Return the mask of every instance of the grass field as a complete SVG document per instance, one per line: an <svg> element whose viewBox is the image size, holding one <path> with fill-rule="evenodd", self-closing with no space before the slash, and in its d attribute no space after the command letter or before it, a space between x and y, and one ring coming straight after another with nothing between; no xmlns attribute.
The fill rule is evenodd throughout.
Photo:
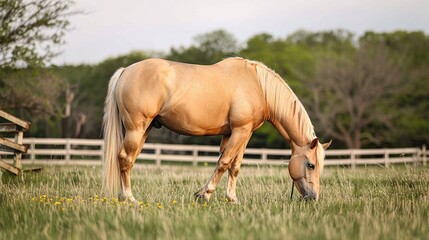
<svg viewBox="0 0 429 240"><path fill-rule="evenodd" d="M100 191L100 167L46 167L40 173L25 173L24 178L17 178L4 173L1 178L0 187L0 239L427 239L429 235L429 168L400 166L388 169L375 167L353 170L341 168L329 168L325 170L322 180L322 195L318 202L301 201L296 195L292 202L289 198L291 187L291 181L286 167L243 167L240 175L237 193L241 201L240 205L229 204L224 198L226 175L209 203L203 204L193 202L193 193L202 186L212 172L211 167L151 166L144 166L133 170L132 175L134 195L140 202L137 206L119 202L114 198L106 198Z"/></svg>

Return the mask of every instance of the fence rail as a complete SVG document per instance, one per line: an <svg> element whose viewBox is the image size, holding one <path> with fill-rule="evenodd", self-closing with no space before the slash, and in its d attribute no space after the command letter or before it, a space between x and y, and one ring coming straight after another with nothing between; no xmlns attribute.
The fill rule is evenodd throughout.
<svg viewBox="0 0 429 240"><path fill-rule="evenodd" d="M22 155L23 163L44 164L67 164L100 165L103 158L103 141L98 139L55 139L33 138L26 138L23 142L27 147L27 153ZM425 146L420 148L365 149L326 150L326 156L325 165L342 165L354 168L358 165L378 165L387 166L398 163L406 163L426 165L428 157L428 152ZM162 162L188 162L194 165L217 162L219 153L219 147L215 146L188 145L156 144L148 143L144 145L144 150L137 156L137 163L146 162L151 162L159 166ZM269 149L261 148L263 149L248 148L245 152L243 164L256 165L279 165L287 163L291 154L291 150ZM0 157L4 160L13 157L9 153L0 151Z"/></svg>

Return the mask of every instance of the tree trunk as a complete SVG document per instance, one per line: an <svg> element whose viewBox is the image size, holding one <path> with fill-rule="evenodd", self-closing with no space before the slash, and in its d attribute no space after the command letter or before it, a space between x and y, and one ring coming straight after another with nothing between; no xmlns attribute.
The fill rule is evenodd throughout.
<svg viewBox="0 0 429 240"><path fill-rule="evenodd" d="M62 137L65 138L69 137L70 136L69 131L69 123L71 115L71 107L75 94L75 93L71 86L69 85L67 85L66 94L66 98L64 115L62 117Z"/></svg>
<svg viewBox="0 0 429 240"><path fill-rule="evenodd" d="M77 123L76 121L76 126L75 131L73 137L76 138L80 138L83 132L84 126L86 122L86 117L87 117L85 113L80 112L78 118Z"/></svg>

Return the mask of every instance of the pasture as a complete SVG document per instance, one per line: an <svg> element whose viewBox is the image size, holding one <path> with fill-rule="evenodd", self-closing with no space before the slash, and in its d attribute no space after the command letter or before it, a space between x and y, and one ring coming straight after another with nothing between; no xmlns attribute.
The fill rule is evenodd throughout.
<svg viewBox="0 0 429 240"><path fill-rule="evenodd" d="M301 201L296 191L292 203L290 199L291 182L286 166L268 167L243 166L239 179L237 193L241 201L241 205L234 205L227 202L224 197L226 180L224 176L209 204L194 202L193 195L205 182L212 171L212 167L170 166L156 166L140 165L132 170L132 180L134 195L140 202L137 206L104 196L100 190L101 167L88 167L56 166L46 167L39 173L28 172L22 177L15 177L2 173L0 185L0 239L220 239L425 239L429 234L429 168L425 167L394 166L387 169L376 167L351 169L336 167L325 168L321 181L322 186L320 200L316 202Z"/></svg>

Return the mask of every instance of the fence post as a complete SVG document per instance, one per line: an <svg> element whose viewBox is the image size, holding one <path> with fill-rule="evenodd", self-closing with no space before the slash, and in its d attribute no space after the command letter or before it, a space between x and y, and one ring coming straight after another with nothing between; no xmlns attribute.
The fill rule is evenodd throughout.
<svg viewBox="0 0 429 240"><path fill-rule="evenodd" d="M427 152L426 145L423 145L422 148L422 158L423 166L426 166L427 162Z"/></svg>
<svg viewBox="0 0 429 240"><path fill-rule="evenodd" d="M419 153L420 149L418 148L415 149L417 150L413 153L412 154L413 163L413 167L417 167L419 159L418 160L419 156Z"/></svg>
<svg viewBox="0 0 429 240"><path fill-rule="evenodd" d="M261 159L262 163L265 163L267 160L267 152L265 148L261 150Z"/></svg>
<svg viewBox="0 0 429 240"><path fill-rule="evenodd" d="M65 160L67 165L69 165L70 161L70 151L71 147L70 140L69 138L66 138L66 151Z"/></svg>
<svg viewBox="0 0 429 240"><path fill-rule="evenodd" d="M351 159L351 166L352 170L355 170L356 167L355 156L356 158L355 153L354 149L351 149L350 155Z"/></svg>
<svg viewBox="0 0 429 240"><path fill-rule="evenodd" d="M159 144L156 144L155 147L156 164L156 166L161 166L161 148Z"/></svg>
<svg viewBox="0 0 429 240"><path fill-rule="evenodd" d="M198 150L195 145L194 147L193 145L193 159L192 157L193 161L193 166L198 166L198 160L197 162L198 158L197 160L198 156Z"/></svg>
<svg viewBox="0 0 429 240"><path fill-rule="evenodd" d="M35 146L36 146L35 142L35 138L32 138L30 144L31 151L31 155L30 155L33 166L35 163Z"/></svg>
<svg viewBox="0 0 429 240"><path fill-rule="evenodd" d="M385 168L388 168L389 166L389 152L386 150L385 149L384 154Z"/></svg>
<svg viewBox="0 0 429 240"><path fill-rule="evenodd" d="M22 156L22 152L16 152L15 151L14 156L13 166L17 168L22 169L22 162L21 164ZM15 143L22 145L23 141L23 131L21 130L15 134Z"/></svg>

